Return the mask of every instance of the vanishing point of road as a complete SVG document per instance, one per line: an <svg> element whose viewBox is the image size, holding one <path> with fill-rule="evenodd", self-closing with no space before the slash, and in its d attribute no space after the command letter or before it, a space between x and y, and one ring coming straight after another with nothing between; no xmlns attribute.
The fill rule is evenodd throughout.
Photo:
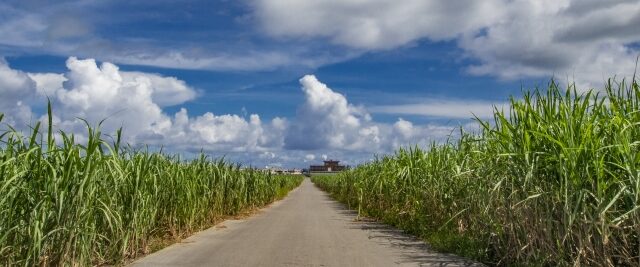
<svg viewBox="0 0 640 267"><path fill-rule="evenodd" d="M360 220L356 220L356 213L333 200L324 192L315 187L309 180L305 179L300 187L291 192L289 196L252 216L241 220L228 220L209 229L198 233L178 243L135 261L131 266L386 266L483 266L455 255L439 253L432 250L425 243L398 230L382 224Z"/></svg>

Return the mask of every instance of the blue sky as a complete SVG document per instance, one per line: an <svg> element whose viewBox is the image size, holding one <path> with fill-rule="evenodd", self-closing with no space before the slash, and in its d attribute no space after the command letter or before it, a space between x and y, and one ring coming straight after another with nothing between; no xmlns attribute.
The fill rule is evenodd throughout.
<svg viewBox="0 0 640 267"><path fill-rule="evenodd" d="M0 3L0 92L0 112L7 114L5 122L20 128L41 119L46 96L52 99L57 117L56 127L83 135L76 117L80 116L96 121L108 117L107 132L128 125L128 143L168 147L172 152L189 154L203 149L214 156L225 156L240 163L264 166L302 167L325 157L337 158L354 165L367 160L374 154L391 153L399 147L445 140L455 127L475 128L471 122L472 113L484 118L489 116L493 105L503 106L511 95L518 97L522 89L544 86L551 77L574 82L581 88L599 87L610 76L631 77L640 41L640 4L636 1L530 1L524 0L456 1L319 1L256 0L236 1L45 1L31 0Z"/></svg>

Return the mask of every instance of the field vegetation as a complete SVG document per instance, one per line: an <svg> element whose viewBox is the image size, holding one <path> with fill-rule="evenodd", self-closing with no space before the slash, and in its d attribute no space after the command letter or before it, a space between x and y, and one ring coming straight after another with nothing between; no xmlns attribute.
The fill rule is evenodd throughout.
<svg viewBox="0 0 640 267"><path fill-rule="evenodd" d="M640 266L640 89L635 79L630 83L610 80L603 91L577 92L573 84L564 89L552 81L547 88L527 92L519 99L512 98L505 110L496 109L492 121L477 120L482 127L479 133L464 133L444 144L434 144L425 148L405 148L336 176L315 176L312 181L338 199L359 210L361 215L373 217L406 230L423 238L437 249L462 254L492 265L513 266Z"/></svg>
<svg viewBox="0 0 640 267"><path fill-rule="evenodd" d="M212 160L203 155L196 159L184 160L179 157L146 150L137 150L121 144L121 131L111 140L107 140L97 127L87 127L88 142L79 145L73 135L60 132L58 141L51 126L51 107L49 106L49 125L47 130L42 131L38 122L26 137L12 129L0 133L0 266L76 266L116 264L153 250L154 240L175 240L212 225L219 220L272 202L300 184L303 176L275 176L252 170L243 170L238 166L222 160Z"/></svg>

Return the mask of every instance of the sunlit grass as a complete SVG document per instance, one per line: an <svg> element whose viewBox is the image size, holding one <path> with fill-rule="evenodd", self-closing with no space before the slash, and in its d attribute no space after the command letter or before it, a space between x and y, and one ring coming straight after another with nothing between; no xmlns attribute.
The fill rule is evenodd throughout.
<svg viewBox="0 0 640 267"><path fill-rule="evenodd" d="M42 133L38 122L27 137L11 129L0 134L0 266L69 265L95 265L120 262L149 251L149 241L155 238L178 237L209 226L225 216L237 214L242 211L267 204L284 195L302 181L302 176L274 176L253 170L240 170L239 166L220 160L212 160L203 155L193 160L184 160L177 156L132 149L120 144L121 135L119 130L112 142L105 140L99 128L87 127L88 142L79 145L71 135L60 132L61 140L55 140L51 126Z"/></svg>
<svg viewBox="0 0 640 267"><path fill-rule="evenodd" d="M391 156L386 156L336 176L316 176L314 182L365 215L375 217L425 238L437 248L458 253L497 265L588 266L603 266L640 265L640 176L640 89L635 81L631 83L609 81L604 92L578 93L572 85L565 90L552 82L546 90L537 90L527 93L520 99L513 99L505 112L496 109L492 123L479 121L482 126L481 134L463 133L461 139L440 145L434 144L427 148L401 149Z"/></svg>

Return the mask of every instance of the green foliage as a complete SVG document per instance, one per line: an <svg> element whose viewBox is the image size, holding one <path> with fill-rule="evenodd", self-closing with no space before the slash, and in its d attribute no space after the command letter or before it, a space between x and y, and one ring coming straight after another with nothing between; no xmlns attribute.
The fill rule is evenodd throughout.
<svg viewBox="0 0 640 267"><path fill-rule="evenodd" d="M121 131L117 132L115 140L110 143L102 138L99 128L88 127L88 139L84 145L78 144L72 135L60 132L56 141L51 125L51 110L49 106L49 126L46 134L40 134L40 123L36 124L29 137L12 130L0 133L0 226L0 266L62 265L66 266L114 264L148 251L151 238L179 237L212 225L216 220L256 207L260 207L286 195L288 191L298 186L302 180L302 176L274 176L254 170L241 170L238 166L219 160L211 160L202 154L198 159L186 161L176 156L124 148L120 145Z"/></svg>
<svg viewBox="0 0 640 267"><path fill-rule="evenodd" d="M640 266L640 173L640 91L638 83L617 83L610 80L604 93L589 92L577 93L573 85L563 91L553 81L547 90L526 93L522 99L512 99L506 112L496 109L492 123L479 121L483 128L480 134L463 133L459 140L424 148L401 149L391 156L386 156L336 176L313 177L314 182L365 215L380 219L424 238L440 249L459 253L491 264L511 266Z"/></svg>

